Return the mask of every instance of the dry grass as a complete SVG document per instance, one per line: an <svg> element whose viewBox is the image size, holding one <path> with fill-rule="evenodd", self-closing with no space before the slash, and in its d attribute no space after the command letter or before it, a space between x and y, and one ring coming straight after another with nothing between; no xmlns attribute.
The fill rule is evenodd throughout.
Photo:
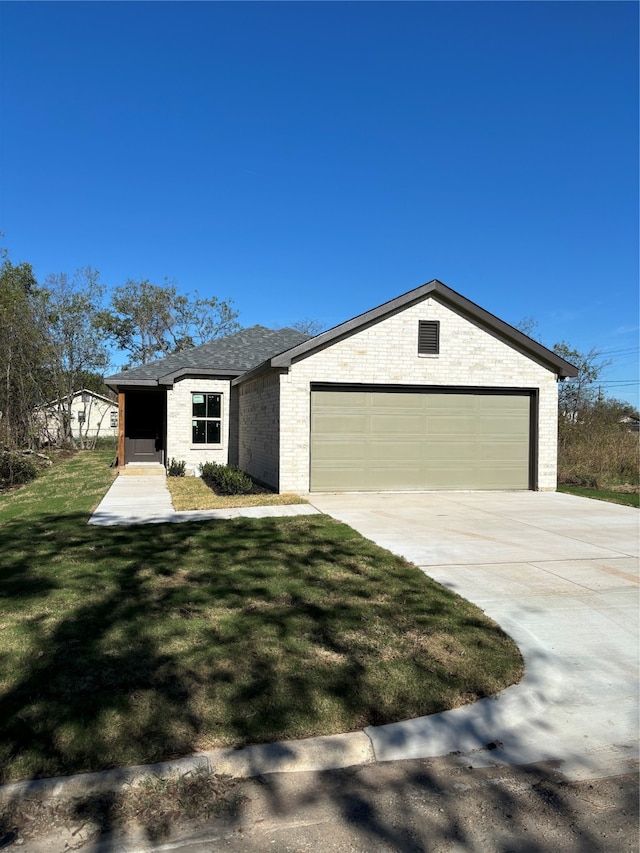
<svg viewBox="0 0 640 853"><path fill-rule="evenodd" d="M618 424L602 424L585 422L576 424L561 423L559 433L558 466L558 480L560 484L593 488L608 489L625 484L637 484L639 479L638 434L622 430Z"/></svg>
<svg viewBox="0 0 640 853"><path fill-rule="evenodd" d="M204 762L201 767L187 773L145 778L136 784L124 787L120 790L67 798L30 795L1 803L0 836L11 830L18 836L20 844L36 841L50 840L53 848L56 837L77 839L79 848L101 836L104 832L122 829L144 828L148 840L159 842L169 837L172 829L178 821L208 820L214 816L235 813L243 799L239 780L223 775L219 775Z"/></svg>
<svg viewBox="0 0 640 853"><path fill-rule="evenodd" d="M216 509L261 506L284 505L307 503L302 498L295 494L277 494L266 491L258 494L238 495L234 496L226 495L218 495L213 491L198 477L168 477L167 482L175 511L184 511Z"/></svg>

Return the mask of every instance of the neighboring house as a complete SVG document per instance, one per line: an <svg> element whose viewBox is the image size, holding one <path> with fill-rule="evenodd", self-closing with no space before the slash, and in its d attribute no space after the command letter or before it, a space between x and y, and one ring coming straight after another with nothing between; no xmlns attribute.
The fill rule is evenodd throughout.
<svg viewBox="0 0 640 853"><path fill-rule="evenodd" d="M70 426L72 437L76 440L92 439L98 436L118 436L118 405L114 400L87 389L83 389L71 395L71 405L69 414L68 396L49 403L40 410L40 419L42 424L41 439L46 442L57 443L65 437L64 423L70 413Z"/></svg>
<svg viewBox="0 0 640 853"><path fill-rule="evenodd" d="M627 432L640 432L640 418L634 415L628 415L621 418L619 422Z"/></svg>
<svg viewBox="0 0 640 853"><path fill-rule="evenodd" d="M272 330L256 326L107 378L106 383L118 392L120 417L118 462L185 460L190 471L206 460L238 465L255 479L283 492L463 489L556 489L557 440L557 380L577 375L576 367L438 281L434 280L312 338L290 329Z"/></svg>

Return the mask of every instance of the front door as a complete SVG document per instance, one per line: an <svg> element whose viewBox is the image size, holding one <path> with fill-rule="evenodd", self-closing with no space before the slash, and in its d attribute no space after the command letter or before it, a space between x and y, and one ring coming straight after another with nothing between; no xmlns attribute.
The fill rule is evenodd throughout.
<svg viewBox="0 0 640 853"><path fill-rule="evenodd" d="M165 405L165 391L153 391L127 392L125 400L125 463L164 463Z"/></svg>

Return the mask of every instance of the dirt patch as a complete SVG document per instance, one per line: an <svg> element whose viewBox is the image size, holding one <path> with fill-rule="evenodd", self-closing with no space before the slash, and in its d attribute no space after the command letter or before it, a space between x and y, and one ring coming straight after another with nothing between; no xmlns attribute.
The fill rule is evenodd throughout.
<svg viewBox="0 0 640 853"><path fill-rule="evenodd" d="M217 773L204 765L195 771L180 775L150 778L116 792L107 792L69 798L25 796L3 805L0 820L0 850L5 839L5 847L31 849L30 843L45 842L52 845L50 849L70 850L79 849L109 832L143 832L150 840L159 841L170 836L172 828L181 823L194 822L200 825L213 817L234 815L244 798L240 788L240 781Z"/></svg>

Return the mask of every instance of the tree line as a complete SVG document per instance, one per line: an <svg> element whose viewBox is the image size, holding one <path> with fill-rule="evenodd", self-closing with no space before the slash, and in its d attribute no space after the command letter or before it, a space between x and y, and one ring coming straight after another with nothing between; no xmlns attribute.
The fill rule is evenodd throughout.
<svg viewBox="0 0 640 853"><path fill-rule="evenodd" d="M127 369L233 332L241 328L231 300L180 292L175 283L166 280L160 286L145 279L128 281L108 291L97 271L88 266L71 274L51 274L39 284L29 263L13 263L4 249L0 254L0 449L36 447L39 441L40 413L45 405L55 405L61 427L59 442L74 444L71 428L72 394L84 388L108 394L102 378L116 367L110 363L114 348L122 354ZM559 411L561 423L575 424L605 413L610 420L635 411L628 404L603 396L597 389L598 378L607 364L595 350L583 354L562 341L553 347L555 352L579 368L578 377L559 384ZM311 336L322 329L320 322L308 319L291 324ZM534 338L538 323L527 317L516 326Z"/></svg>
<svg viewBox="0 0 640 853"><path fill-rule="evenodd" d="M232 302L215 297L203 298L196 293L181 293L172 281L157 285L147 280L130 280L108 292L97 271L89 267L77 270L72 276L62 273L49 275L39 284L29 263L12 263L5 249L0 256L0 449L33 448L39 444L42 430L42 411L54 406L60 425L58 442L74 444L71 427L72 394L84 388L108 394L102 378L112 368L111 355L114 348L122 353L127 369L232 332L240 328Z"/></svg>

